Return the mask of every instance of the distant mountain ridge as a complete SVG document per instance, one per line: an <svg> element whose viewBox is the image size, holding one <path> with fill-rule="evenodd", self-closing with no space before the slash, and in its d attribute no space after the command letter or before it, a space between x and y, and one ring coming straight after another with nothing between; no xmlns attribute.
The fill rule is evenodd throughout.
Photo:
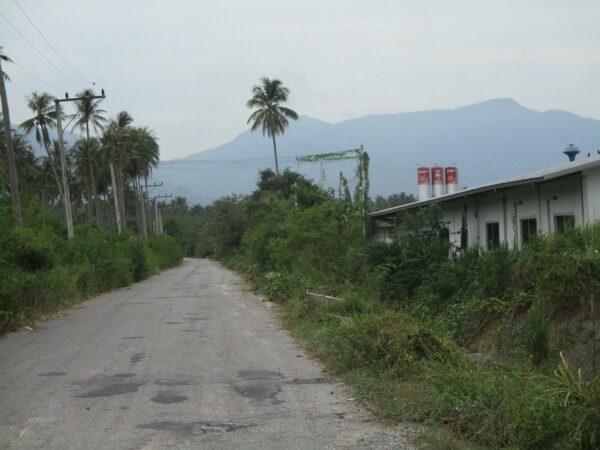
<svg viewBox="0 0 600 450"><path fill-rule="evenodd" d="M385 195L401 192L416 193L416 165L455 164L459 167L459 185L472 186L565 161L562 151L570 142L579 147L583 156L600 148L600 120L584 118L563 110L536 111L525 107L514 100L505 98L491 100L454 109L370 115L333 124L305 116L292 123L284 135L278 137L278 150L281 168L287 166L319 181L319 164L298 165L293 158L298 155L326 152L355 148L363 144L371 157L370 178L372 195ZM223 145L171 162L165 162L155 171L154 179L165 182L164 192L186 196L192 203L207 203L223 195L250 193L254 188L260 169L273 166L272 142L258 133L247 131ZM337 189L340 169L352 181L354 166L352 161L325 163L327 185Z"/></svg>
<svg viewBox="0 0 600 450"><path fill-rule="evenodd" d="M36 156L41 157L46 157L46 153L45 149L42 144L37 142L35 136L35 128L28 133L24 133L23 129L19 127L16 131L24 136L25 140L30 144ZM81 136L75 133L64 130L63 135L64 143L67 150L77 142L77 140L81 139ZM58 133L56 129L49 129L49 137L52 142L58 139Z"/></svg>

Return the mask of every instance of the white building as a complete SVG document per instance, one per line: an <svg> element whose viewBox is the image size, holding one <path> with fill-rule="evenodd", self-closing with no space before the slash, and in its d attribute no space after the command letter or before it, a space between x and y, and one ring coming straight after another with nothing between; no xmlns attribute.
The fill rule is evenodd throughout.
<svg viewBox="0 0 600 450"><path fill-rule="evenodd" d="M477 187L466 189L416 202L371 213L370 218L376 222L376 234L380 239L389 240L393 232L394 224L401 220L404 214L409 214L431 204L439 204L449 231L450 240L457 248L471 247L490 248L506 243L510 248L520 246L535 234L559 232L574 226L586 225L600 220L600 156L594 155L570 162Z"/></svg>

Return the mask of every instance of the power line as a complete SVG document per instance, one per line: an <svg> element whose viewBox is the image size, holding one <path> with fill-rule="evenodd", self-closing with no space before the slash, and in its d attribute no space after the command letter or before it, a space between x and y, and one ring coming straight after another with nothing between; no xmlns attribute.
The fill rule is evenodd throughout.
<svg viewBox="0 0 600 450"><path fill-rule="evenodd" d="M116 115L113 112L109 101L107 96L105 99L105 100L110 116L114 117Z"/></svg>
<svg viewBox="0 0 600 450"><path fill-rule="evenodd" d="M60 59L75 73L83 80L91 85L95 84L86 78L65 59L56 49L45 36L33 21L27 13L16 0L13 0L14 2L42 38Z"/></svg>
<svg viewBox="0 0 600 450"><path fill-rule="evenodd" d="M260 164L273 162L273 157L264 157L262 158L254 158L232 159L190 159L182 160L160 161L161 165L175 166L179 165L183 166L196 165L227 164ZM295 161L296 157L294 156L290 156L286 157L278 157L279 161Z"/></svg>
<svg viewBox="0 0 600 450"><path fill-rule="evenodd" d="M24 72L33 78L49 87L54 90L58 92L64 92L64 89L61 89L49 83L38 77L32 73L27 69L14 60L13 63Z"/></svg>
<svg viewBox="0 0 600 450"><path fill-rule="evenodd" d="M68 75L58 67L47 57L22 33L18 30L2 12L0 12L0 16L25 40L32 48L38 54L56 70L66 78L80 87L85 89L85 87Z"/></svg>

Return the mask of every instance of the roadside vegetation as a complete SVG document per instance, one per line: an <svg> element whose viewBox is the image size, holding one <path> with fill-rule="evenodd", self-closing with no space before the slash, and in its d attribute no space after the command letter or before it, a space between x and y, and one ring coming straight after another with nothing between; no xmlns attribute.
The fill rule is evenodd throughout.
<svg viewBox="0 0 600 450"><path fill-rule="evenodd" d="M77 95L73 114L62 114L73 131L80 132L84 136L66 146L66 171L71 196L66 200L61 172L61 161L58 143L51 139L51 133L58 126L53 96L42 92L34 92L25 99L32 116L18 128L7 127L0 116L0 126L5 132L0 134L0 335L31 323L37 319L93 295L138 281L181 261L182 252L177 241L164 234L150 207L147 188L148 178L159 159L159 142L150 128L133 126L131 115L124 111L109 120L93 90L84 90ZM65 213L66 201L72 206L75 236L68 240ZM31 145L34 139L43 151L43 156L38 156ZM10 174L8 160L14 156L14 173ZM0 51L2 61L9 61ZM6 145L6 141L12 141L12 148Z"/></svg>
<svg viewBox="0 0 600 450"><path fill-rule="evenodd" d="M12 214L5 208L0 208L0 335L18 328L44 316L94 295L142 280L162 269L178 264L181 260L181 252L177 243L167 235L152 236L146 239L131 232L126 232L120 235L103 230L91 225L83 224L77 227L75 237L69 240L59 218L54 214L42 214L25 210L24 220L31 226L19 227L12 226Z"/></svg>
<svg viewBox="0 0 600 450"><path fill-rule="evenodd" d="M261 172L257 190L252 195L225 197L206 207L187 208L183 199L165 210L165 225L192 255L215 258L243 274L262 294L281 304L288 327L307 347L353 388L358 399L382 419L390 421L415 421L430 425L421 442L427 448L477 448L592 449L600 447L600 379L596 359L598 340L594 302L600 297L600 226L539 238L519 252L502 248L489 252L456 252L444 237L438 209L432 208L405 219L392 245L364 241L358 207L288 170L279 175L268 170ZM334 296L341 300L322 301L306 295L306 290Z"/></svg>

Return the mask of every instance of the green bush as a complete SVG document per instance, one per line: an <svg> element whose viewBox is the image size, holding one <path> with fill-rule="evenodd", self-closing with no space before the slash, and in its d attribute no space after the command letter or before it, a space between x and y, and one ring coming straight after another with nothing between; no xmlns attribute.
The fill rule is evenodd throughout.
<svg viewBox="0 0 600 450"><path fill-rule="evenodd" d="M41 224L35 227L15 227L7 220L0 231L0 334L13 329L26 322L33 320L41 314L50 312L88 296L126 285L152 275L157 269L173 266L181 260L181 250L175 240L167 236L153 236L147 240L127 232L120 236L89 226L78 227L75 238L68 240L60 227Z"/></svg>

